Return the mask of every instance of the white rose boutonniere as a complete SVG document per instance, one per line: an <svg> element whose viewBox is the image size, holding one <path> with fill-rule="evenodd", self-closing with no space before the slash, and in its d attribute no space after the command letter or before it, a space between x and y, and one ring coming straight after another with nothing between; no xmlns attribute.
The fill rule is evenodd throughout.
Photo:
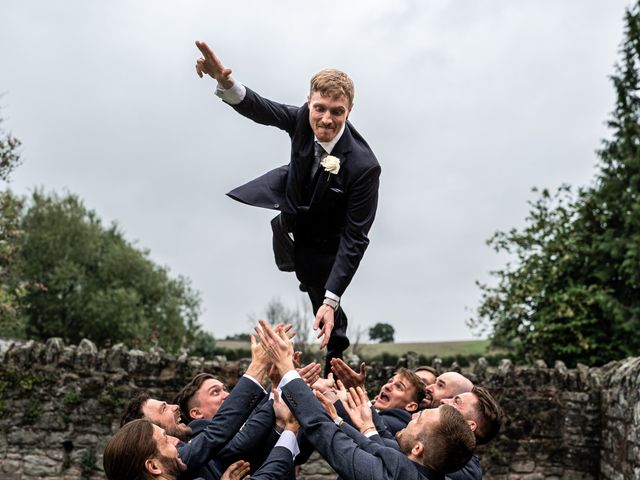
<svg viewBox="0 0 640 480"><path fill-rule="evenodd" d="M340 169L340 160L336 156L329 155L322 159L321 164L328 173L331 174L337 175Z"/></svg>

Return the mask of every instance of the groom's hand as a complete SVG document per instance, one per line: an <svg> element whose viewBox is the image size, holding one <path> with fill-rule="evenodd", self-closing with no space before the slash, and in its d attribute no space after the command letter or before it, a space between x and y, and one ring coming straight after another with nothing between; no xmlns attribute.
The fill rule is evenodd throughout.
<svg viewBox="0 0 640 480"><path fill-rule="evenodd" d="M199 40L195 42L203 57L199 58L196 63L196 73L202 78L203 74L207 74L214 78L219 83L222 88L227 89L231 88L234 84L234 80L231 76L232 70L224 67L221 62L205 42Z"/></svg>
<svg viewBox="0 0 640 480"><path fill-rule="evenodd" d="M330 305L322 304L317 312L313 326L314 331L320 328L320 332L318 333L317 338L324 336L320 345L320 349L324 348L328 344L330 336L334 326L334 310Z"/></svg>

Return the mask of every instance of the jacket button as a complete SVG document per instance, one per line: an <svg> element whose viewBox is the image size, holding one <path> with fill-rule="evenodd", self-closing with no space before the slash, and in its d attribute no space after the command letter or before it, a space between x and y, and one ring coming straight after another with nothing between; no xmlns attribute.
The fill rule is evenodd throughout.
<svg viewBox="0 0 640 480"><path fill-rule="evenodd" d="M278 209L280 206L277 202L275 205L274 203L274 208Z"/></svg>

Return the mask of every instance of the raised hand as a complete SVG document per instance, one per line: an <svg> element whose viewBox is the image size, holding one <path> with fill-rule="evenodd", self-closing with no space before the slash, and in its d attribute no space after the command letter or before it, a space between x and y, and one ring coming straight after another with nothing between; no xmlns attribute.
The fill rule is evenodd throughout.
<svg viewBox="0 0 640 480"><path fill-rule="evenodd" d="M311 386L314 390L318 390L324 393L328 390L335 389L335 382L333 376L330 372L326 379L324 378L318 378Z"/></svg>
<svg viewBox="0 0 640 480"><path fill-rule="evenodd" d="M331 418L334 420L338 417L337 411L334 405L332 400L329 396L324 394L318 390L314 390L313 393L323 406Z"/></svg>
<svg viewBox="0 0 640 480"><path fill-rule="evenodd" d="M249 478L248 474L250 469L250 463L248 462L240 460L230 465L220 478L220 480L243 480Z"/></svg>
<svg viewBox="0 0 640 480"><path fill-rule="evenodd" d="M293 360L293 344L290 337L292 333L288 331L287 327L278 326L274 331L265 320L259 320L260 327L255 328L256 333L260 336L260 343L264 348L270 359L279 371L281 376L287 372L294 369Z"/></svg>
<svg viewBox="0 0 640 480"><path fill-rule="evenodd" d="M266 373L270 363L270 359L263 345L257 341L255 337L252 334L250 338L251 342L251 351L252 359L250 364L245 373L261 383L264 375Z"/></svg>
<svg viewBox="0 0 640 480"><path fill-rule="evenodd" d="M348 413L354 425L359 429L361 433L365 433L368 430L376 428L373 423L371 409L367 395L365 390L359 387L355 388L355 390L353 387L348 389L346 402L341 400L343 406Z"/></svg>
<svg viewBox="0 0 640 480"><path fill-rule="evenodd" d="M273 408L276 419L276 424L283 425L285 430L289 430L295 433L297 433L299 429L299 425L296 419L290 410L287 406L281 399L277 389L272 389L274 396Z"/></svg>
<svg viewBox="0 0 640 480"><path fill-rule="evenodd" d="M228 89L234 85L234 81L231 76L232 70L224 67L221 62L205 42L197 40L195 43L203 56L196 61L196 71L200 78L202 78L203 74L207 74L218 81L218 82L223 88Z"/></svg>
<svg viewBox="0 0 640 480"><path fill-rule="evenodd" d="M359 373L350 368L342 359L336 358L331 358L331 369L338 379L342 381L346 388L357 387L365 388L366 373L364 361L361 364Z"/></svg>
<svg viewBox="0 0 640 480"><path fill-rule="evenodd" d="M314 332L320 328L320 332L318 333L317 338L324 337L321 342L320 349L324 348L328 344L334 325L334 310L330 305L322 304L317 312L313 326Z"/></svg>
<svg viewBox="0 0 640 480"><path fill-rule="evenodd" d="M322 368L319 363L313 362L304 367L295 369L299 372L298 373L302 378L308 386L312 386L315 382L319 380Z"/></svg>

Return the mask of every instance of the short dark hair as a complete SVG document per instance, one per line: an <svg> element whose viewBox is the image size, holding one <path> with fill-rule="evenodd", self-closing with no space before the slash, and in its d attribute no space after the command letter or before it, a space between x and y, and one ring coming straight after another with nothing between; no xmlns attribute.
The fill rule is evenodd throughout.
<svg viewBox="0 0 640 480"><path fill-rule="evenodd" d="M154 427L152 423L145 419L137 419L129 422L116 433L108 443L104 451L103 460L103 466L108 480L144 480L154 478L146 471L145 464L146 460L157 454L157 444L153 437Z"/></svg>
<svg viewBox="0 0 640 480"><path fill-rule="evenodd" d="M120 426L122 427L126 424L134 420L144 418L144 414L142 410L143 406L150 398L149 394L143 393L138 393L134 398L130 400L121 418Z"/></svg>
<svg viewBox="0 0 640 480"><path fill-rule="evenodd" d="M437 371L434 367L430 366L418 366L414 371L414 372L423 371L427 371L431 373L437 377L438 375Z"/></svg>
<svg viewBox="0 0 640 480"><path fill-rule="evenodd" d="M415 374L415 372L403 367L399 368L396 373L396 374L400 375L409 381L410 385L414 387L414 394L412 400L416 402L419 406L425 397L426 393L424 385L420 377Z"/></svg>
<svg viewBox="0 0 640 480"><path fill-rule="evenodd" d="M189 412L192 407L193 407L192 400L195 395L205 381L210 379L219 380L216 376L208 373L200 373L195 376L178 392L173 401L174 403L179 405L182 414L187 424L189 422L194 419L190 417Z"/></svg>
<svg viewBox="0 0 640 480"><path fill-rule="evenodd" d="M471 392L475 395L478 401L475 407L477 418L475 436L479 445L486 444L498 434L502 426L505 417L504 412L497 402L487 389L479 386L474 386Z"/></svg>
<svg viewBox="0 0 640 480"><path fill-rule="evenodd" d="M470 460L476 445L475 437L463 415L455 408L449 405L443 405L439 407L440 413L440 421L433 431L419 439L425 446L425 454L423 460L423 464L443 474L451 473L460 469Z"/></svg>

